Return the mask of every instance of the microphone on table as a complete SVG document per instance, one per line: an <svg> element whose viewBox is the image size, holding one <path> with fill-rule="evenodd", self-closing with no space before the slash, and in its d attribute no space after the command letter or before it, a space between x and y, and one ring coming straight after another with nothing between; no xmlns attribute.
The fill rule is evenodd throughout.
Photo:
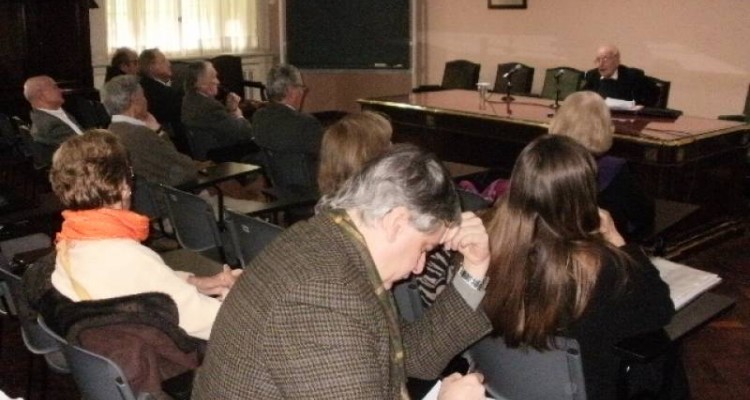
<svg viewBox="0 0 750 400"><path fill-rule="evenodd" d="M505 79L509 79L514 74L519 71L523 68L521 64L516 64L513 68L504 74L503 75L502 77Z"/></svg>
<svg viewBox="0 0 750 400"><path fill-rule="evenodd" d="M564 69L560 69L554 74L554 78L557 79L561 78L565 73L565 71Z"/></svg>

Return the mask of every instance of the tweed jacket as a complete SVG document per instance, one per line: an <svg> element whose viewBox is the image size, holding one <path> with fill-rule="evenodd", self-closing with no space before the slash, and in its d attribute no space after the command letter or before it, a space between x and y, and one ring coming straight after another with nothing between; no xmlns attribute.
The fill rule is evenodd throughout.
<svg viewBox="0 0 750 400"><path fill-rule="evenodd" d="M183 98L182 107L182 121L185 127L191 132L193 157L204 160L209 150L236 145L242 143L252 142L253 133L249 121L243 118L239 118L229 113L227 109L217 100L192 91L188 91Z"/></svg>
<svg viewBox="0 0 750 400"><path fill-rule="evenodd" d="M197 169L194 161L189 157L177 151L174 146L168 139L161 137L147 127L125 122L115 122L109 125L109 130L118 135L128 151L135 174L142 177L151 182L176 186L197 178Z"/></svg>
<svg viewBox="0 0 750 400"><path fill-rule="evenodd" d="M654 106L658 96L657 89L646 77L643 70L619 65L617 72L618 78L613 81L611 87L605 87L602 83L601 75L597 69L590 70L586 73L584 85L582 89L596 92L603 96L625 100L634 100L637 104L647 106Z"/></svg>
<svg viewBox="0 0 750 400"><path fill-rule="evenodd" d="M46 112L35 109L30 110L31 130L31 135L35 141L49 145L58 146L69 137L77 134L71 127L60 119ZM78 122L68 113L69 118L78 125Z"/></svg>
<svg viewBox="0 0 750 400"><path fill-rule="evenodd" d="M206 357L194 384L193 399L398 399L400 389L390 381L390 340L385 314L366 275L366 263L372 263L369 254L362 254L351 237L327 215L323 214L296 224L284 232L256 258L234 286L219 313L210 338ZM452 286L447 288L423 318L413 323L401 322L406 376L434 380L450 359L489 331L489 322L482 311L473 311Z"/></svg>
<svg viewBox="0 0 750 400"><path fill-rule="evenodd" d="M307 192L316 190L317 167L323 133L321 123L312 116L292 109L284 104L276 102L271 102L265 107L257 111L253 116L253 126L255 142L266 151L272 181L281 191L292 192L298 191Z"/></svg>

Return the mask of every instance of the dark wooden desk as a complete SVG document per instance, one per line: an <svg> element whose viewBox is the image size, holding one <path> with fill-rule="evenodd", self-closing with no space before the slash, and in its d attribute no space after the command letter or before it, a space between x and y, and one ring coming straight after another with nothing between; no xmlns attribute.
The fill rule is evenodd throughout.
<svg viewBox="0 0 750 400"><path fill-rule="evenodd" d="M615 139L611 154L627 158L646 189L655 197L700 204L719 202L735 209L742 208L742 184L745 154L750 144L750 125L734 122L687 116L670 119L636 116L613 116L616 128ZM486 104L481 104L476 91L448 90L359 100L362 108L382 112L390 116L394 127L394 140L398 142L413 142L431 150L444 160L495 168L509 174L515 159L525 145L536 137L546 133L553 111L549 106L552 102L546 99L515 96L516 100L510 104L500 101L501 95L494 93Z"/></svg>
<svg viewBox="0 0 750 400"><path fill-rule="evenodd" d="M223 224L223 215L224 203L223 194L218 185L219 183L233 179L240 178L261 171L261 167L256 165L234 162L222 162L199 171L198 176L196 180L180 185L177 189L194 192L209 187L215 187L217 191L219 215L219 224Z"/></svg>

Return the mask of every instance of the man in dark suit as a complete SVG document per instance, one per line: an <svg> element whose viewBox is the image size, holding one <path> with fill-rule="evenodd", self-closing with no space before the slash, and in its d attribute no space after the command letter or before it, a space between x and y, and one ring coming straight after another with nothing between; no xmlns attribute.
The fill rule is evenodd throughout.
<svg viewBox="0 0 750 400"><path fill-rule="evenodd" d="M407 399L406 376L434 380L453 357L492 329L481 307L490 256L488 238L480 219L471 213L460 214L458 197L448 172L436 158L411 145L397 145L346 183L350 186L321 201L317 216L289 227L249 265L253 273L242 275L224 302L212 330L207 352L193 389L192 399L211 399ZM400 318L390 291L394 283L423 269L427 251L439 246L462 253L462 268L424 316L410 324ZM452 375L444 380L439 395L442 400L470 400L486 398L479 374Z"/></svg>
<svg viewBox="0 0 750 400"><path fill-rule="evenodd" d="M140 80L140 84L148 101L149 107L148 111L167 129L178 148L183 151L187 151L187 147L184 128L181 122L182 92L176 88L171 87L171 80L172 74L171 65L169 61L160 50L155 48L142 50L138 60Z"/></svg>
<svg viewBox="0 0 750 400"><path fill-rule="evenodd" d="M138 73L139 67L138 55L135 50L126 47L122 47L115 50L112 57L110 66L107 67L105 79L105 83L117 76L126 75L133 75Z"/></svg>
<svg viewBox="0 0 750 400"><path fill-rule="evenodd" d="M268 72L267 93L270 103L253 114L253 125L255 142L266 152L272 180L278 190L292 194L316 192L316 179L318 159L323 132L320 122L312 116L300 111L307 91L298 68L291 65L277 65Z"/></svg>
<svg viewBox="0 0 750 400"><path fill-rule="evenodd" d="M602 97L633 101L639 105L654 106L658 98L658 90L654 84L646 78L643 70L629 67L620 64L620 53L616 46L609 45L599 47L595 61L597 68L587 71L583 89L599 93Z"/></svg>

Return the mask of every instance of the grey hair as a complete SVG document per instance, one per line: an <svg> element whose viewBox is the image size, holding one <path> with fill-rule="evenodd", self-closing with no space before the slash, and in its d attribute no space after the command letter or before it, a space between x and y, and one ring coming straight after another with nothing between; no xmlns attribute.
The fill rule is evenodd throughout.
<svg viewBox="0 0 750 400"><path fill-rule="evenodd" d="M126 110L130 108L132 101L132 96L141 88L138 77L134 75L121 75L113 78L102 87L101 92L102 103L109 113L111 115L123 114Z"/></svg>
<svg viewBox="0 0 750 400"><path fill-rule="evenodd" d="M185 92L196 92L198 88L197 87L201 78L205 75L209 67L212 63L208 61L199 61L188 64L184 77L184 88Z"/></svg>
<svg viewBox="0 0 750 400"><path fill-rule="evenodd" d="M268 98L273 101L281 101L286 95L286 91L291 87L302 84L302 80L300 72L294 65L282 64L274 66L270 71L269 70L266 90Z"/></svg>
<svg viewBox="0 0 750 400"><path fill-rule="evenodd" d="M386 154L367 163L359 173L349 178L338 191L322 198L316 207L317 213L337 209L353 210L368 225L384 216L396 207L403 206L410 211L412 225L421 232L434 231L441 223L451 226L460 221L460 203L454 185L448 172L433 154L424 151L413 145L401 144L392 147Z"/></svg>

